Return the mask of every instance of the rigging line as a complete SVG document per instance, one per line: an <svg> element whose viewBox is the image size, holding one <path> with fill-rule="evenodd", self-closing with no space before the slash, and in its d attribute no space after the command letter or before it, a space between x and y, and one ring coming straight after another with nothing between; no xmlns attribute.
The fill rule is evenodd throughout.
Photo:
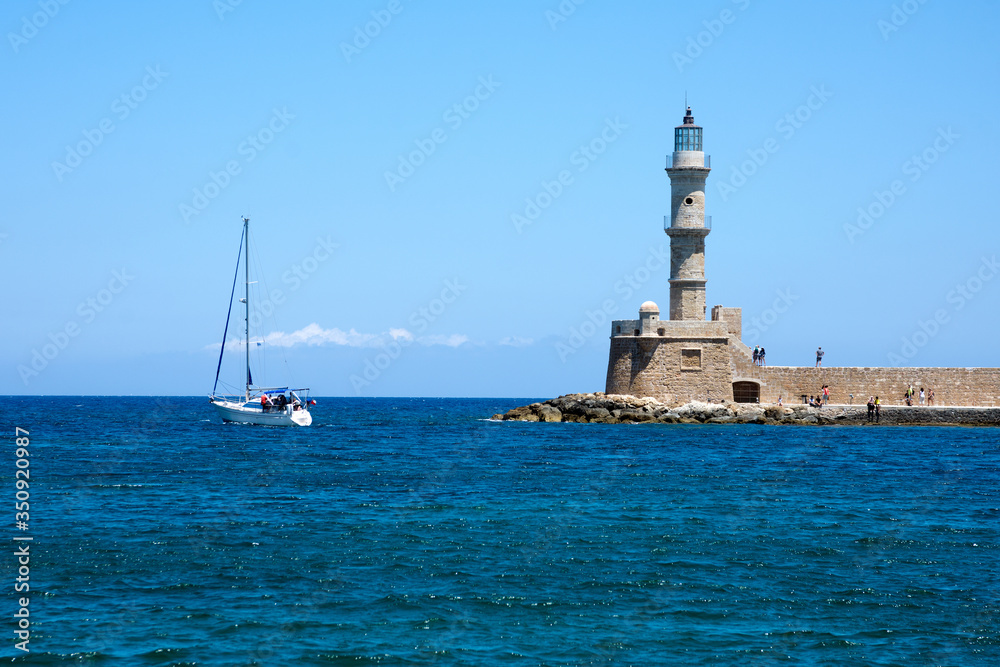
<svg viewBox="0 0 1000 667"><path fill-rule="evenodd" d="M237 279L239 274L240 260L243 250L243 231L241 235L236 269L227 316L219 359L217 366L217 372L213 389L214 396L218 383L225 346L234 295Z"/></svg>

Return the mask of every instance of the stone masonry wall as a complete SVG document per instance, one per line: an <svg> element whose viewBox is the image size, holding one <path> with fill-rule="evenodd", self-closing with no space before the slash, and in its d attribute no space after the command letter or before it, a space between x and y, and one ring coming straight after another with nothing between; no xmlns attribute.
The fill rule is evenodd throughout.
<svg viewBox="0 0 1000 667"><path fill-rule="evenodd" d="M711 320L725 322L732 341L740 341L742 337L742 309L738 307L725 307L717 305L712 307L711 316Z"/></svg>
<svg viewBox="0 0 1000 667"><path fill-rule="evenodd" d="M704 223L705 190L705 184L710 168L686 168L680 167L668 170L671 184L671 222L673 227L703 227Z"/></svg>
<svg viewBox="0 0 1000 667"><path fill-rule="evenodd" d="M706 294L704 284L696 286L671 284L670 293L670 321L704 321L706 304Z"/></svg>
<svg viewBox="0 0 1000 667"><path fill-rule="evenodd" d="M611 340L606 388L607 393L651 397L671 405L679 405L694 399L705 401L733 400L728 331L722 323L660 321L665 335L649 336L613 336Z"/></svg>
<svg viewBox="0 0 1000 667"><path fill-rule="evenodd" d="M733 400L732 382L749 380L760 383L760 403L776 403L780 395L785 405L800 404L802 396L818 396L824 383L830 386L830 403L864 405L869 395L878 395L885 406L904 405L904 393L910 384L915 389L935 390L935 406L1000 407L1000 368L981 368L809 367L753 366L749 349L734 334L738 325L738 309L733 309L728 322L720 310L715 321L657 321L656 335L634 336L629 334L640 327L637 320L617 320L613 323L606 387L606 393L650 397L671 405L679 405L694 400L706 401Z"/></svg>
<svg viewBox="0 0 1000 667"><path fill-rule="evenodd" d="M878 395L885 405L904 405L904 393L910 384L918 393L914 400L916 405L921 387L935 391L935 406L974 406L987 407L1000 406L1000 368L953 368L835 367L826 368L804 367L764 367L746 366L744 359L734 360L734 375L761 381L761 403L775 403L780 395L787 406L801 401L801 395L819 395L823 384L830 385L830 403L847 404L853 400L853 404L866 403L869 395Z"/></svg>
<svg viewBox="0 0 1000 667"><path fill-rule="evenodd" d="M633 335L633 332L640 330L640 321L636 319L637 320L612 320L612 336L621 335Z"/></svg>

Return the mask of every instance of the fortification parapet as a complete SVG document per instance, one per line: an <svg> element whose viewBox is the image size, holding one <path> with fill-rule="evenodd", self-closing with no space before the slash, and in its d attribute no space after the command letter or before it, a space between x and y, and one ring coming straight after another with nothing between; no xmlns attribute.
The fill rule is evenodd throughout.
<svg viewBox="0 0 1000 667"><path fill-rule="evenodd" d="M711 320L716 321L725 322L730 333L736 340L742 341L742 309L738 307L725 307L717 305L712 308L711 315Z"/></svg>
<svg viewBox="0 0 1000 667"><path fill-rule="evenodd" d="M612 337L619 336L637 336L641 334L640 321L636 319L637 320L613 320L611 324Z"/></svg>

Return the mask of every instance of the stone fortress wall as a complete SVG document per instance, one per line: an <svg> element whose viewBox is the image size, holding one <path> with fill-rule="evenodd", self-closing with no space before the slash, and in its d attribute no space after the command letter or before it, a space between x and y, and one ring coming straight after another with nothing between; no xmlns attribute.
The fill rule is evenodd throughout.
<svg viewBox="0 0 1000 667"><path fill-rule="evenodd" d="M890 367L832 367L828 368L771 366L773 367L755 367L750 376L760 383L760 403L776 403L780 395L784 404L802 403L802 396L820 395L823 384L830 385L830 403L856 405L866 403L869 396L879 396L883 405L904 405L904 394L910 385L917 392L912 402L917 406L920 387L935 392L934 406L1000 407L1000 368Z"/></svg>
<svg viewBox="0 0 1000 667"><path fill-rule="evenodd" d="M663 403L679 405L694 400L708 401L733 400L729 336L724 324L718 322L666 321L654 333L645 335L617 335L612 337L606 388L608 393L652 397Z"/></svg>
<svg viewBox="0 0 1000 667"><path fill-rule="evenodd" d="M751 349L741 341L741 309L716 306L712 310L713 321L681 321L659 320L650 312L646 313L645 329L643 320L617 320L613 322L606 390L607 394L622 394L653 398L669 405L679 405L695 400L712 402L736 399L734 383L754 383L757 387L757 402L775 404L780 397L785 405L801 404L803 396L818 396L824 384L829 385L831 404L866 404L868 396L878 395L884 405L903 405L906 388L934 390L936 406L1000 407L1000 368L794 367L753 365Z"/></svg>

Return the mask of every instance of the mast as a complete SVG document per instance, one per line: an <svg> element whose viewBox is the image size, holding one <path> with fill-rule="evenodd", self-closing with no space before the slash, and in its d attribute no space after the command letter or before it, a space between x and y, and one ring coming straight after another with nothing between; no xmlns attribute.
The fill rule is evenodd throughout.
<svg viewBox="0 0 1000 667"><path fill-rule="evenodd" d="M249 239L248 230L249 218L243 218L244 223L245 251L246 249L245 262L245 296L244 300L245 308L245 332L246 354L246 385L245 402L249 402L250 398L250 374L249 351L249 251Z"/></svg>

